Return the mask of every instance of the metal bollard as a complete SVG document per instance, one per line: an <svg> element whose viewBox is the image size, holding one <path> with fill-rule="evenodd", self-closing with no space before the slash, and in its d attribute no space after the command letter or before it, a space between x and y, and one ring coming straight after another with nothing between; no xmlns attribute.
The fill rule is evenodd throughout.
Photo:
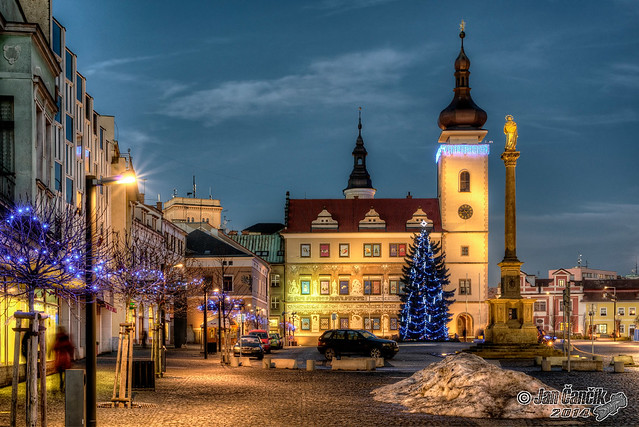
<svg viewBox="0 0 639 427"><path fill-rule="evenodd" d="M551 371L551 362L548 360L542 360L541 364L542 370L542 371L547 372Z"/></svg>
<svg viewBox="0 0 639 427"><path fill-rule="evenodd" d="M623 361L615 361L614 364L614 372L617 373L623 373L624 371L624 366L625 366Z"/></svg>
<svg viewBox="0 0 639 427"><path fill-rule="evenodd" d="M86 427L86 379L85 370L81 369L67 369L65 373L65 426L72 427Z"/></svg>
<svg viewBox="0 0 639 427"><path fill-rule="evenodd" d="M306 363L306 369L307 371L311 371L315 370L316 361L314 360L307 360Z"/></svg>

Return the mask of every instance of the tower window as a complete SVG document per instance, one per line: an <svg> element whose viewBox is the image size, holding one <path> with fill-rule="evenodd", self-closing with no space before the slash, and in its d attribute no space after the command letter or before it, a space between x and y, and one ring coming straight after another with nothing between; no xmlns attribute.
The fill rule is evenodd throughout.
<svg viewBox="0 0 639 427"><path fill-rule="evenodd" d="M471 295L471 280L469 279L460 279L459 282L459 295Z"/></svg>
<svg viewBox="0 0 639 427"><path fill-rule="evenodd" d="M459 178L459 192L470 192L470 173L465 170L460 173Z"/></svg>
<svg viewBox="0 0 639 427"><path fill-rule="evenodd" d="M469 256L469 246L461 246L461 256Z"/></svg>

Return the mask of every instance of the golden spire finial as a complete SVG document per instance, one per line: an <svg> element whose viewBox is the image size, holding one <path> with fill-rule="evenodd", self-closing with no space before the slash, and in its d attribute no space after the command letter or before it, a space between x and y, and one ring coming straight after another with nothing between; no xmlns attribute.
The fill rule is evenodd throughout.
<svg viewBox="0 0 639 427"><path fill-rule="evenodd" d="M460 25L460 32L464 32L465 30L465 26L466 24L464 20L462 18Z"/></svg>

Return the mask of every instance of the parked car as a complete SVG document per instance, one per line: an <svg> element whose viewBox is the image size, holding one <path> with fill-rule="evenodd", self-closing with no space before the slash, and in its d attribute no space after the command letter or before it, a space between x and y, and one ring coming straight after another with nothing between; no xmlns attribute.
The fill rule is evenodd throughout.
<svg viewBox="0 0 639 427"><path fill-rule="evenodd" d="M270 333L269 336L269 342L272 350L273 349L282 349L283 347L283 341L279 334L277 333Z"/></svg>
<svg viewBox="0 0 639 427"><path fill-rule="evenodd" d="M253 336L257 336L261 340L263 349L264 349L265 353L270 353L271 349L268 331L264 330L251 330L248 334Z"/></svg>
<svg viewBox="0 0 639 427"><path fill-rule="evenodd" d="M233 353L235 357L242 356L255 357L258 359L263 359L264 355L264 351L262 347L261 341L258 337L249 335L247 336L241 336L239 340L235 344L233 347Z"/></svg>
<svg viewBox="0 0 639 427"><path fill-rule="evenodd" d="M327 360L332 360L334 357L349 353L359 354L376 358L382 357L390 359L395 356L399 350L398 343L392 340L384 339L378 337L366 330L337 329L325 331L319 338L317 347L318 351L324 355Z"/></svg>

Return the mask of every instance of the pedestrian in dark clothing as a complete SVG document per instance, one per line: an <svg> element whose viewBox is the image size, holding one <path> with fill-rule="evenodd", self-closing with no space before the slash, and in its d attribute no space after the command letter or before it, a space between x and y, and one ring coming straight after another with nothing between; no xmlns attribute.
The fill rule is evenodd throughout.
<svg viewBox="0 0 639 427"><path fill-rule="evenodd" d="M467 331L465 327L462 332L463 336L463 341L466 342L467 342Z"/></svg>
<svg viewBox="0 0 639 427"><path fill-rule="evenodd" d="M148 338L147 332L145 329L142 334L142 346L143 348L147 348L147 336Z"/></svg>
<svg viewBox="0 0 639 427"><path fill-rule="evenodd" d="M63 327L59 327L56 335L55 342L53 349L55 353L55 360L54 365L56 370L59 374L60 382L60 391L64 391L64 374L65 370L70 369L72 366L74 351L74 347L68 335Z"/></svg>

